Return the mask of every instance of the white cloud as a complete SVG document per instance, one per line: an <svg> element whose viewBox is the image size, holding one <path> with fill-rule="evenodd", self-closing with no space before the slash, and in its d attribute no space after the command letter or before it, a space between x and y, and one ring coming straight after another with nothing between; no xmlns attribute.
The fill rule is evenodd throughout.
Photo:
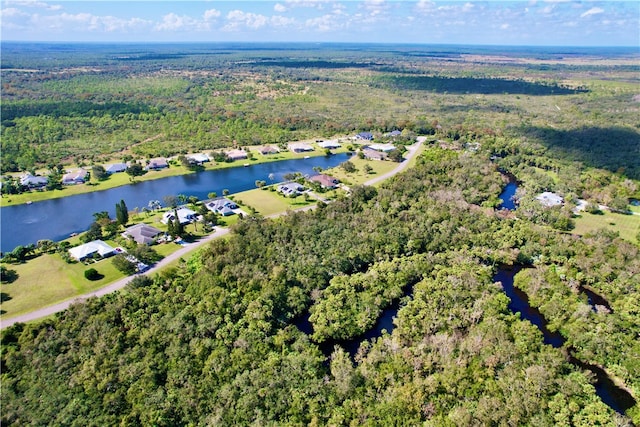
<svg viewBox="0 0 640 427"><path fill-rule="evenodd" d="M305 27L309 29L325 33L330 32L337 31L344 28L346 24L336 19L336 14L327 14L322 16L314 18L307 19L305 22Z"/></svg>
<svg viewBox="0 0 640 427"><path fill-rule="evenodd" d="M250 13L239 10L232 10L226 15L227 23L224 28L227 31L237 30L243 28L258 29L266 26L269 20L266 16L258 14Z"/></svg>
<svg viewBox="0 0 640 427"><path fill-rule="evenodd" d="M416 10L421 13L427 13L432 11L436 9L436 6L434 2L430 0L420 0L416 5Z"/></svg>
<svg viewBox="0 0 640 427"><path fill-rule="evenodd" d="M278 12L279 13L283 13L287 11L288 10L287 7L279 3L277 3L274 7L274 11Z"/></svg>
<svg viewBox="0 0 640 427"><path fill-rule="evenodd" d="M172 12L168 14L163 17L162 22L156 24L155 30L160 31L177 31L189 29L193 29L198 26L198 22L192 18L188 16L184 15L180 16Z"/></svg>
<svg viewBox="0 0 640 427"><path fill-rule="evenodd" d="M205 11L203 16L205 21L209 21L214 20L219 17L221 16L221 12L215 9L210 9Z"/></svg>
<svg viewBox="0 0 640 427"><path fill-rule="evenodd" d="M604 12L604 9L598 7L594 7L581 14L580 17L583 18L593 15L595 15L600 14Z"/></svg>
<svg viewBox="0 0 640 427"><path fill-rule="evenodd" d="M285 0L286 5L290 8L297 7L311 8L320 10L324 9L324 6L331 0Z"/></svg>
<svg viewBox="0 0 640 427"><path fill-rule="evenodd" d="M500 26L501 31L502 30L506 30L510 28L510 25L507 23L505 23Z"/></svg>
<svg viewBox="0 0 640 427"><path fill-rule="evenodd" d="M36 8L49 10L54 11L62 9L62 5L51 5L47 3L35 0L12 0L5 2L5 4L19 6Z"/></svg>

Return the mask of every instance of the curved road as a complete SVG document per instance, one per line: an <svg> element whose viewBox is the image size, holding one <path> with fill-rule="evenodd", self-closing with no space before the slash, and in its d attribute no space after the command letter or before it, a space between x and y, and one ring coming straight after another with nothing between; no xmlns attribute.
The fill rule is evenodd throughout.
<svg viewBox="0 0 640 427"><path fill-rule="evenodd" d="M48 316L64 310L73 304L82 302L90 298L102 296L123 288L132 280L132 276L128 276L95 291L87 293L66 301L1 321L0 326L0 330L19 322L27 322ZM166 257L147 270L144 274L150 274L155 272L174 261L182 257L214 239L228 234L230 230L227 228L216 228L215 232L207 236L196 242L187 245ZM391 171L370 180L365 183L365 185L373 185L394 175L402 171L407 168L410 160L414 157L422 143L426 140L426 137L418 137L417 142L408 148L408 153L406 159ZM285 214L286 212L272 215L268 217L274 217ZM308 209L311 207L305 207L304 209Z"/></svg>

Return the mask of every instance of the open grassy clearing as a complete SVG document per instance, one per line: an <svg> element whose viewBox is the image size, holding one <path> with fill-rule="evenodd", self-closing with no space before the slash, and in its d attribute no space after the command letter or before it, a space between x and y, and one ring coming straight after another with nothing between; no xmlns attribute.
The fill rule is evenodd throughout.
<svg viewBox="0 0 640 427"><path fill-rule="evenodd" d="M389 161L381 161L361 159L357 156L353 156L348 160L355 165L357 171L350 173L346 172L343 168L339 166L323 172L335 177L347 186L354 185L360 185L377 176L390 172L400 164ZM369 165L372 170L369 174L365 170L365 165Z"/></svg>
<svg viewBox="0 0 640 427"><path fill-rule="evenodd" d="M103 287L125 276L117 270L107 258L103 260L87 265L80 263L67 264L58 254L45 254L22 264L7 264L6 268L17 271L18 279L12 283L1 285L2 292L8 294L11 299L2 302L2 319L8 318L35 310L35 309L54 304ZM84 271L90 268L94 268L103 276L100 280L90 281L84 277Z"/></svg>
<svg viewBox="0 0 640 427"><path fill-rule="evenodd" d="M599 229L605 229L619 233L620 237L631 242L637 242L637 236L640 231L640 215L626 215L607 211L603 211L601 215L596 214L584 213L575 218L575 228L572 233L582 235L593 232Z"/></svg>
<svg viewBox="0 0 640 427"><path fill-rule="evenodd" d="M253 208L261 215L266 216L291 210L296 209L316 203L316 199L310 197L308 201L302 195L294 198L286 197L276 191L272 191L267 187L263 187L267 189L258 189L250 190L236 194L234 199L238 204L249 206ZM277 187L277 184L272 187Z"/></svg>

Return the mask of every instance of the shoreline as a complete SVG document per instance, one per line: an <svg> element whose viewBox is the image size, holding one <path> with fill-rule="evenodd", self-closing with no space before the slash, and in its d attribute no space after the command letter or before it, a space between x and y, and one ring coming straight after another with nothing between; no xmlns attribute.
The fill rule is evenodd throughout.
<svg viewBox="0 0 640 427"><path fill-rule="evenodd" d="M0 319L0 330L19 322L24 323L49 316L66 309L71 305L77 303L81 303L89 298L102 296L123 288L131 281L134 276L127 276L96 290L67 299L58 303L40 308L30 312L10 317L6 319ZM157 263L144 273L145 275L157 272L170 263L190 253L215 238L227 235L230 231L229 227L225 228L219 227L211 234L174 252ZM410 167L414 166L417 154L421 152L421 148L426 140L426 137L418 137L415 143L407 147L407 157L392 170L382 175L366 181L362 185L375 185L382 181L394 176ZM304 211L315 208L318 204L313 204L296 209L296 211ZM266 216L266 218L275 218L279 216L288 214L288 210Z"/></svg>
<svg viewBox="0 0 640 427"><path fill-rule="evenodd" d="M246 164L253 165L289 160L300 159L307 157L318 157L326 155L323 149L315 149L311 152L297 153L286 151L270 155L263 155L256 152L256 145L248 148L254 155L253 159L238 160L226 163L214 162L207 163L202 170L196 171L189 170L181 166L174 166L158 171L149 171L144 175L132 179L124 171L111 175L109 179L96 183L90 182L82 184L67 186L60 190L31 191L19 194L1 194L0 199L0 208L29 204L49 200L59 199L76 195L97 192L142 182L176 176L181 176L222 169L247 167ZM332 155L349 152L344 143L342 148L331 150Z"/></svg>

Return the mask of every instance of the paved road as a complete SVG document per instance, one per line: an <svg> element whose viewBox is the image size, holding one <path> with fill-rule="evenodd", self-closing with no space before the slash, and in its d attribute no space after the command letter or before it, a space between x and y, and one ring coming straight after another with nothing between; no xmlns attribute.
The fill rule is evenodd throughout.
<svg viewBox="0 0 640 427"><path fill-rule="evenodd" d="M102 296L123 288L128 283L132 280L133 276L128 276L99 289L63 302L8 319L2 320L0 328L5 328L17 322L26 322L51 315L66 309L72 304L81 302L89 298ZM204 237L200 240L186 245L175 252L167 256L147 270L144 274L151 274L174 261L216 238L226 235L231 231L227 228L217 228L214 233Z"/></svg>
<svg viewBox="0 0 640 427"><path fill-rule="evenodd" d="M365 185L373 185L379 182L387 179L397 174L407 168L410 161L416 154L418 150L422 143L426 141L426 137L418 137L416 143L408 147L407 148L408 153L403 161L395 168L389 172L376 177L366 182L365 181Z"/></svg>
<svg viewBox="0 0 640 427"><path fill-rule="evenodd" d="M132 280L132 276L128 276L97 290L66 301L1 321L0 326L0 330L19 322L27 322L48 316L67 309L70 305L82 302L90 298L102 296L123 288ZM215 232L207 236L196 242L186 245L163 259L146 271L145 274L151 274L174 261L198 248L214 239L228 234L230 230L227 228L216 228ZM418 149L426 139L425 137L419 137L417 142L408 148L408 154L403 162L391 171L367 181L364 185L372 185L388 178L402 171L407 168L410 160L418 151ZM285 212L268 216L273 217L286 214ZM300 209L305 210L313 208L313 206L307 206Z"/></svg>

